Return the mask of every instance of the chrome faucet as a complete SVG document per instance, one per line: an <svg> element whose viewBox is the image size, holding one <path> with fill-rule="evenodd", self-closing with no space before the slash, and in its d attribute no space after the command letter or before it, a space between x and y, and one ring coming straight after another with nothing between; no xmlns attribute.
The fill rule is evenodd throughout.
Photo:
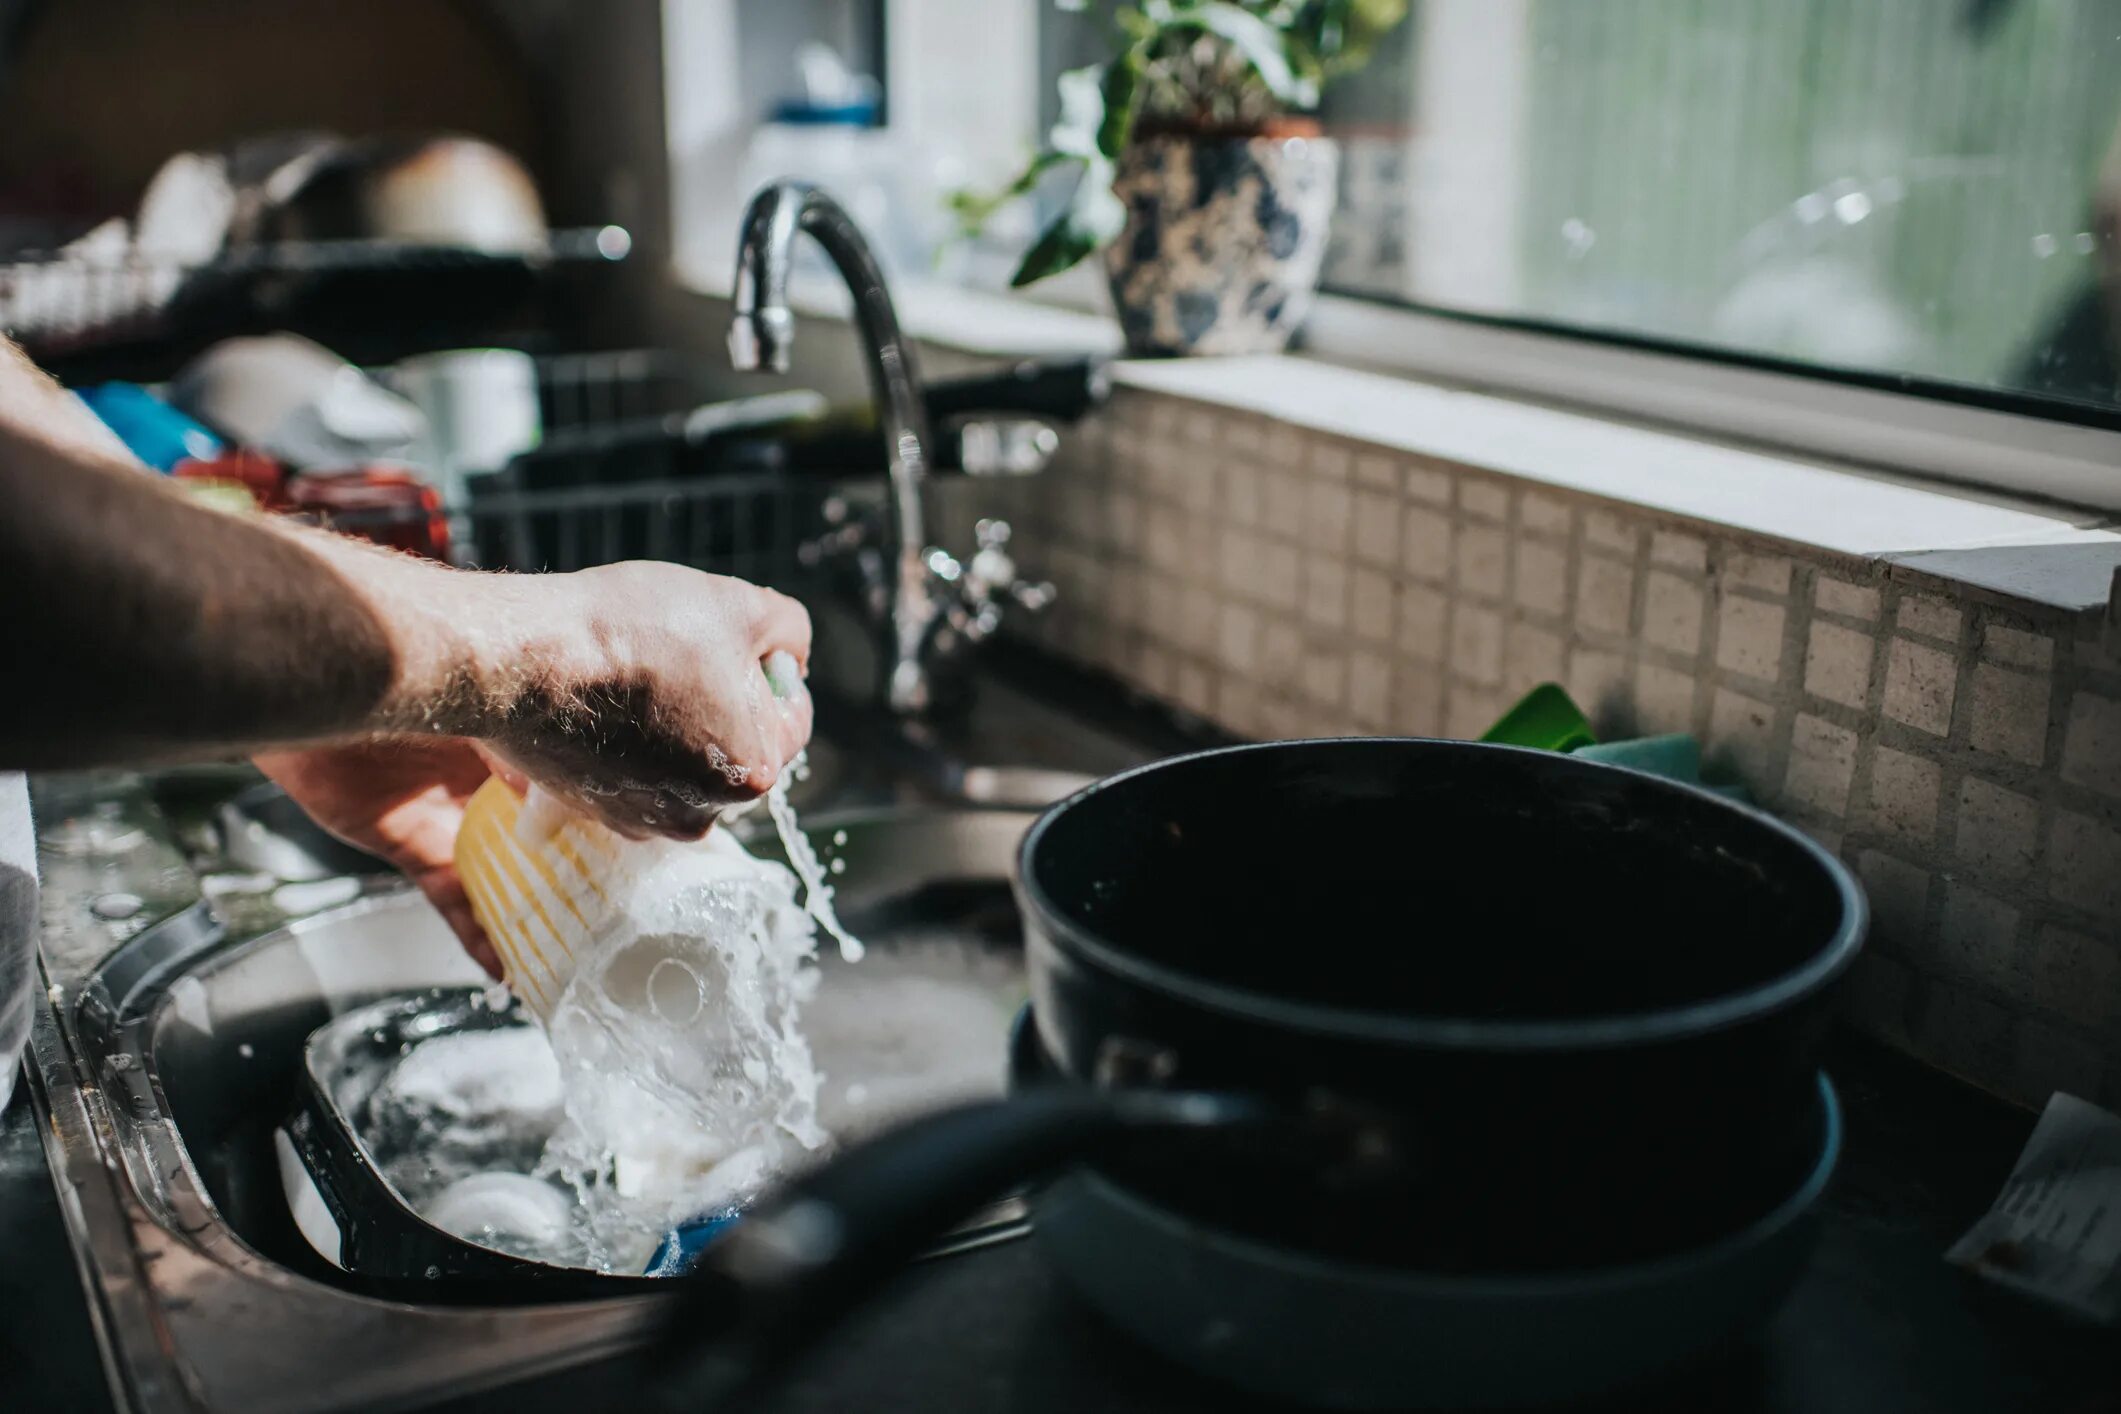
<svg viewBox="0 0 2121 1414"><path fill-rule="evenodd" d="M787 299L796 236L805 231L817 241L848 285L888 458L888 564L880 566L879 625L886 638L880 693L892 712L919 716L938 705L934 668L999 627L1003 596L1034 610L1051 601L1051 587L1022 582L1002 549L1010 530L1003 522L981 522L981 552L968 567L928 542L927 483L931 440L914 351L902 332L883 276L856 224L836 201L810 184L785 179L761 189L748 206L741 229L728 348L737 370L787 372L795 324ZM860 533L828 536L828 550L861 549Z"/></svg>

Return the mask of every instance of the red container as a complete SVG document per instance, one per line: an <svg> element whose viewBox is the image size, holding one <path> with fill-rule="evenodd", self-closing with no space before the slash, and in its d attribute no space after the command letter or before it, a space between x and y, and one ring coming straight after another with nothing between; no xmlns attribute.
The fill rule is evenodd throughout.
<svg viewBox="0 0 2121 1414"><path fill-rule="evenodd" d="M379 467L342 472L303 474L287 483L288 508L329 528L386 546L446 562L450 559L450 531L439 493L411 472L401 468Z"/></svg>

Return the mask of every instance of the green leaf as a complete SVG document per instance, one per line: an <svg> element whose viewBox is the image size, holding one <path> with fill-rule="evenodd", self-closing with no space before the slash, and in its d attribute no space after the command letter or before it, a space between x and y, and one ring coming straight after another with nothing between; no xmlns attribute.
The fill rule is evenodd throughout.
<svg viewBox="0 0 2121 1414"><path fill-rule="evenodd" d="M1142 72L1143 55L1140 46L1130 46L1107 65L1100 84L1101 119L1096 138L1097 151L1105 158L1116 162L1129 140L1134 122Z"/></svg>
<svg viewBox="0 0 2121 1414"><path fill-rule="evenodd" d="M1110 189L1115 172L1113 165L1101 157L1085 162L1083 173L1064 211L1027 252L1010 282L1017 289L1067 270L1117 236L1125 228L1127 207Z"/></svg>
<svg viewBox="0 0 2121 1414"><path fill-rule="evenodd" d="M1033 156L1016 178L1000 190L985 193L962 187L949 193L945 199L947 207L956 220L960 234L967 237L976 236L996 211L1009 202L1029 194L1046 174L1060 164L1078 160L1050 150L1043 150Z"/></svg>

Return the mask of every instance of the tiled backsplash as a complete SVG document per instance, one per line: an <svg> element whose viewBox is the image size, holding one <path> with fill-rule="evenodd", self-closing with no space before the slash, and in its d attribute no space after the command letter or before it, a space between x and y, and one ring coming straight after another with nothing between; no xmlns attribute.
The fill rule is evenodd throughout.
<svg viewBox="0 0 2121 1414"><path fill-rule="evenodd" d="M1261 738L1367 732L1476 736L1529 686L1563 682L1606 736L1693 731L1714 762L1851 862L1876 911L1872 942L1844 994L1856 1023L1938 1064L2033 1105L2055 1088L2121 1104L2121 664L2102 643L2099 621L1926 579L1873 562L1822 555L1160 394L1125 389L1047 475L1004 496L1025 564L1056 581L1061 597L1050 614L1020 631L1242 734ZM996 513L996 485L963 486L965 502Z"/></svg>

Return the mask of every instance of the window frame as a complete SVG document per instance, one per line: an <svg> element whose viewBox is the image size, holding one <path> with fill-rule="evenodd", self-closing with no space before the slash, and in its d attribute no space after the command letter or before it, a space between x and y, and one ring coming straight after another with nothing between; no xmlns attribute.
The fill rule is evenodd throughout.
<svg viewBox="0 0 2121 1414"><path fill-rule="evenodd" d="M1564 330L1409 306L1384 299L1321 292L1303 334L1303 351L1327 360L1614 414L1838 462L1862 464L1987 489L2121 513L2121 432L2095 411L2083 420L2046 416L1916 391L1886 389L1831 369L1799 371L1697 350L1653 345L1591 330Z"/></svg>

